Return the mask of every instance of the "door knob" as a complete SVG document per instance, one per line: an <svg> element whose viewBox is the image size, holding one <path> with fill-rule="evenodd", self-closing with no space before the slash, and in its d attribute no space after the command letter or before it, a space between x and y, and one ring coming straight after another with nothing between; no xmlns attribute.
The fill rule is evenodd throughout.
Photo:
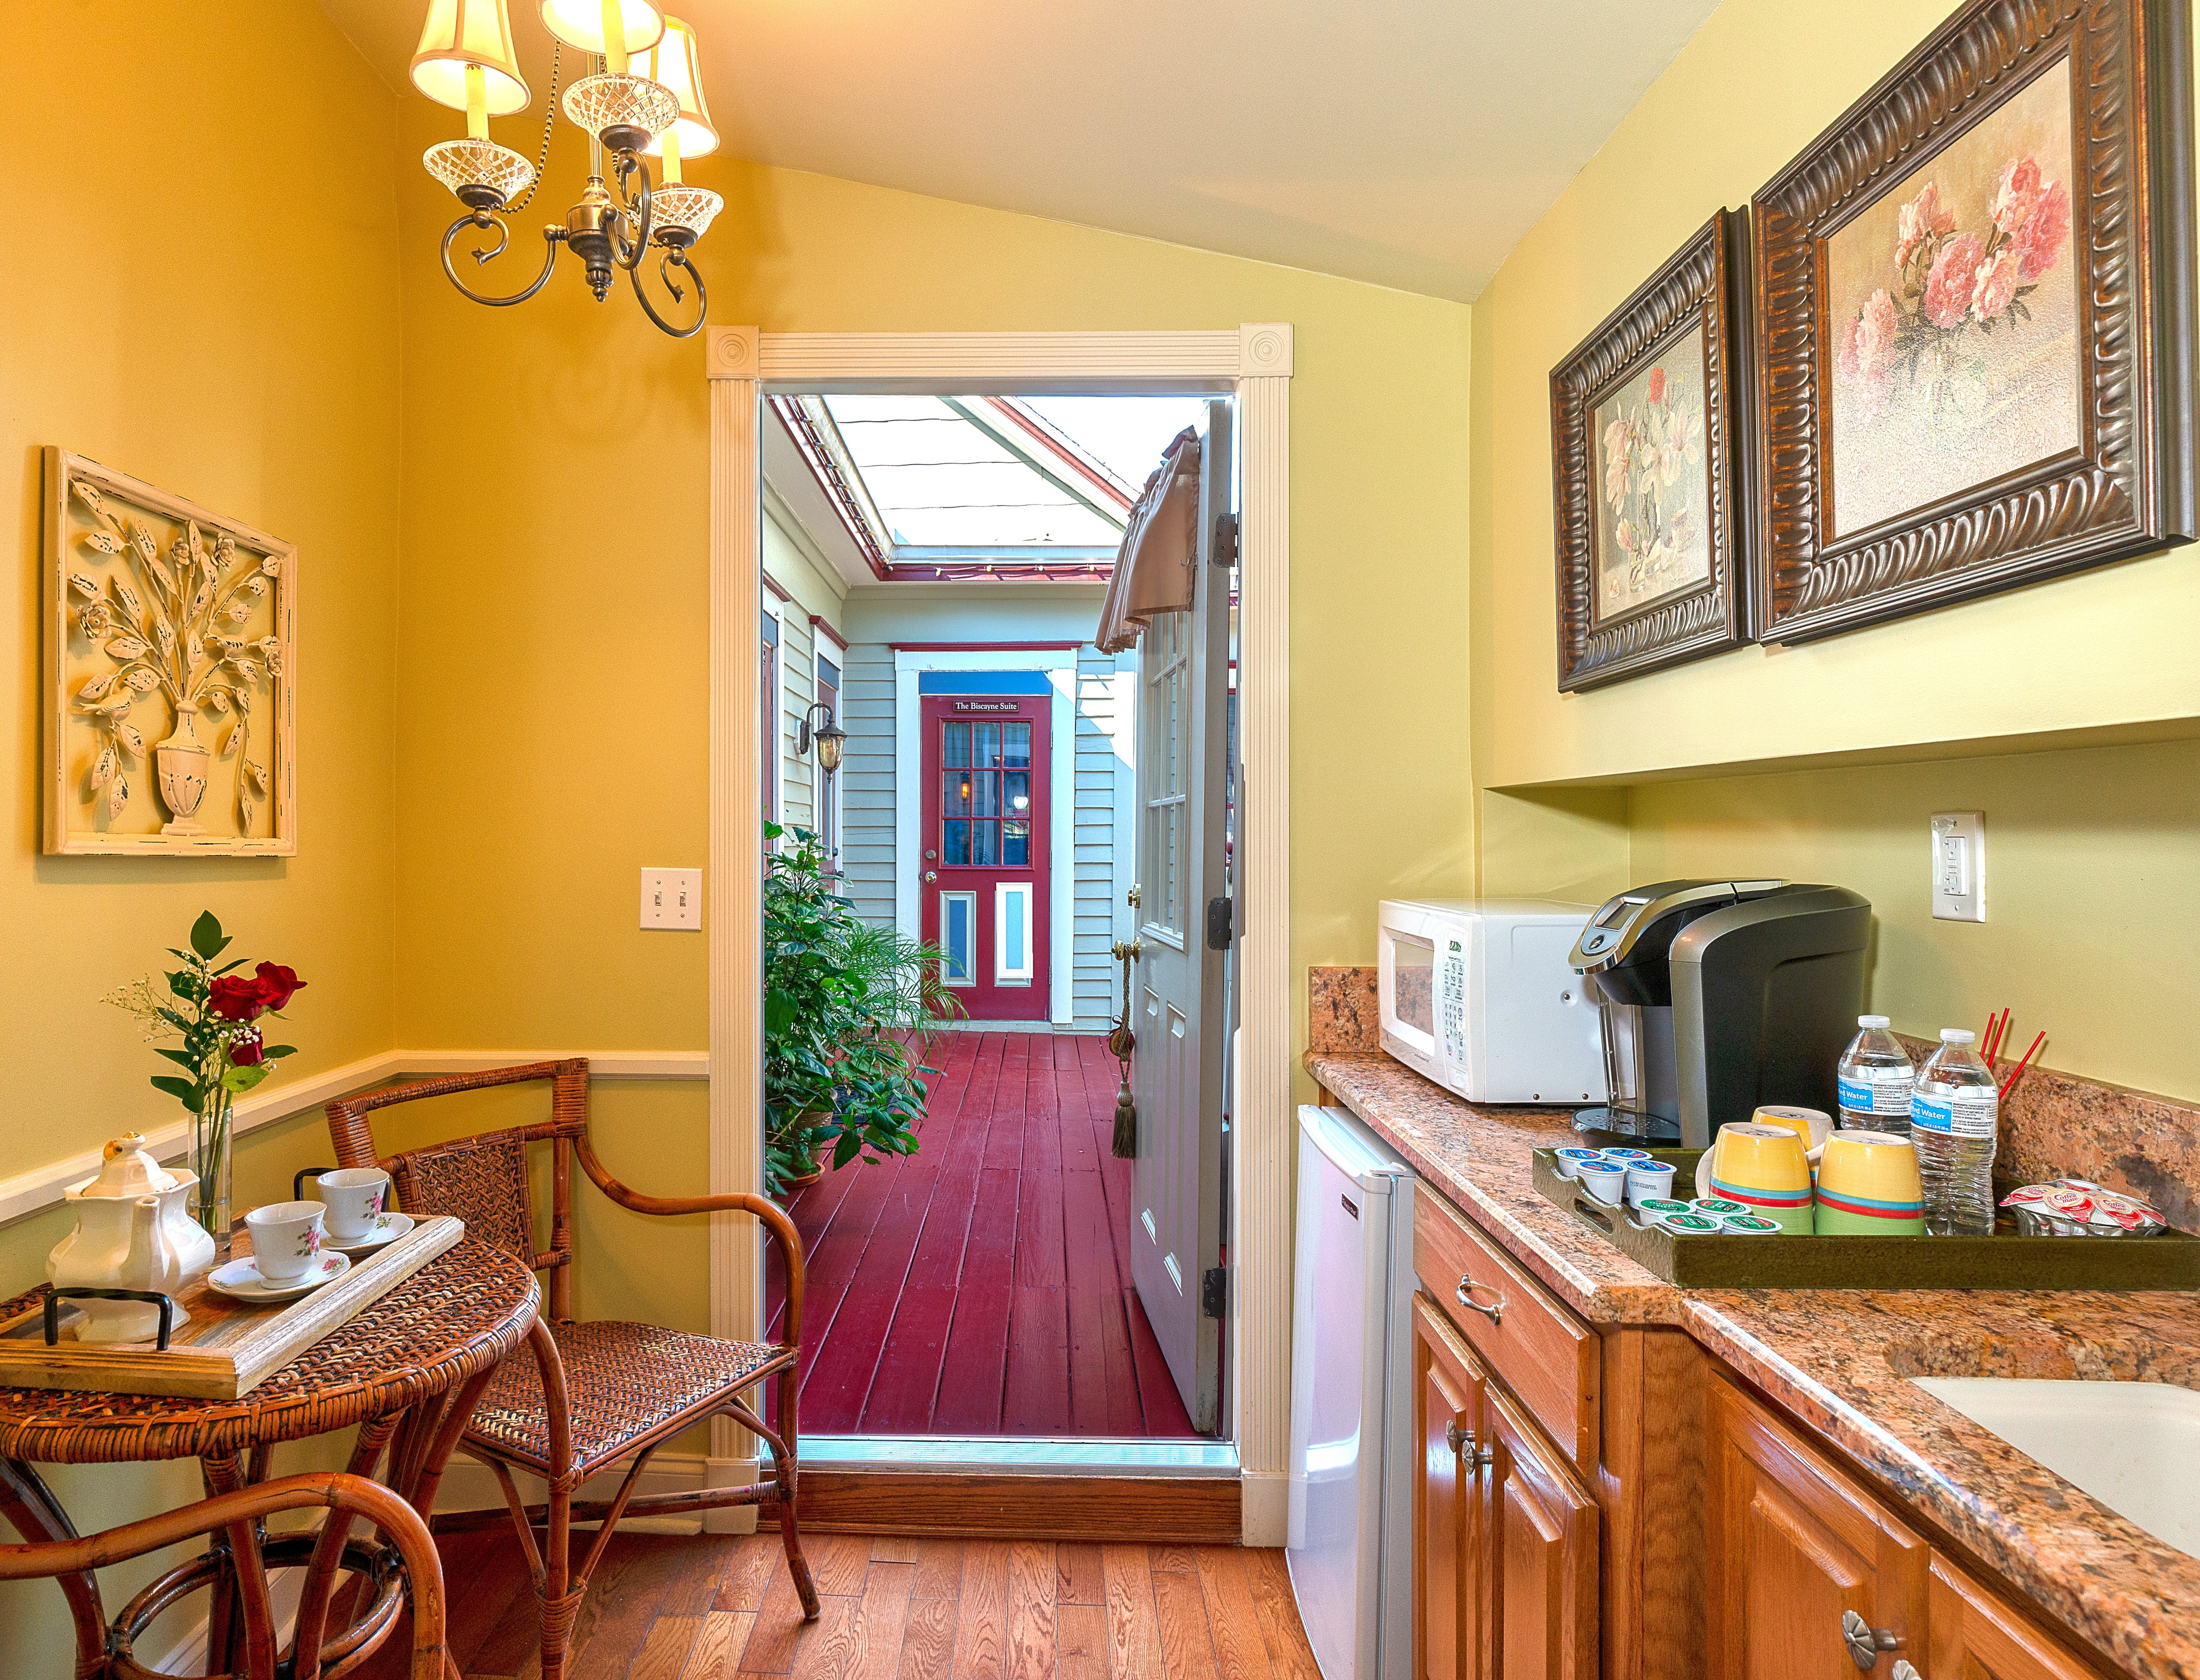
<svg viewBox="0 0 2200 1680"><path fill-rule="evenodd" d="M923 878L926 883L929 884L936 882L938 878L938 874L936 871L927 871L924 872Z"/></svg>
<svg viewBox="0 0 2200 1680"><path fill-rule="evenodd" d="M1126 902L1128 907L1135 908L1141 905L1141 892L1139 884L1133 884L1128 890L1126 895Z"/></svg>
<svg viewBox="0 0 2200 1680"><path fill-rule="evenodd" d="M1905 1642L1902 1636L1888 1630L1872 1628L1860 1613L1852 1609L1844 1613L1841 1621L1841 1634L1846 1650L1860 1671L1869 1671L1875 1666L1879 1654L1902 1649Z"/></svg>

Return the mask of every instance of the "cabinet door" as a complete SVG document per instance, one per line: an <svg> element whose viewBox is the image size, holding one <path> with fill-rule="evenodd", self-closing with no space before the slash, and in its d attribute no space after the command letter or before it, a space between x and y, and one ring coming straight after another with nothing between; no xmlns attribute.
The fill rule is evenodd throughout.
<svg viewBox="0 0 2200 1680"><path fill-rule="evenodd" d="M1939 1556L1930 1563L1931 1680L2098 1680L2100 1671L2070 1654L2030 1625L2019 1612Z"/></svg>
<svg viewBox="0 0 2200 1680"><path fill-rule="evenodd" d="M1493 1385L1483 1395L1483 1533L1485 1555L1486 1673L1489 1680L1594 1680L1599 1671L1599 1510L1593 1495L1512 1397Z"/></svg>
<svg viewBox="0 0 2200 1680"><path fill-rule="evenodd" d="M1416 1680L1479 1680L1479 1501L1473 1496L1477 1472L1473 1443L1481 1426L1483 1382L1480 1368L1451 1327L1424 1300L1416 1300L1416 1415L1419 1454L1415 1482Z"/></svg>
<svg viewBox="0 0 2200 1680"><path fill-rule="evenodd" d="M1709 1675L1712 1680L1860 1680L1863 1674L1893 1680L1896 1661L1921 1662L1928 1552L1924 1542L1848 1485L1783 1423L1732 1385L1715 1379L1708 1401ZM1848 1612L1901 1643L1860 1671L1843 1633Z"/></svg>

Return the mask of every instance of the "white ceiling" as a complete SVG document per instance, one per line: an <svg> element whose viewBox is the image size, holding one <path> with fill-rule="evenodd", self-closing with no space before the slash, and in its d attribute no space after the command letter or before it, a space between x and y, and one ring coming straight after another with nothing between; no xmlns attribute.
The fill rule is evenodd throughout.
<svg viewBox="0 0 2200 1680"><path fill-rule="evenodd" d="M1186 244L1465 300L1470 300L1711 10L1717 0L1239 0L1188 5L1157 0L674 0L703 43L706 98L731 153L760 161ZM426 0L321 0L326 10L383 75L402 90ZM535 0L510 0L515 32L541 114L550 50Z"/></svg>

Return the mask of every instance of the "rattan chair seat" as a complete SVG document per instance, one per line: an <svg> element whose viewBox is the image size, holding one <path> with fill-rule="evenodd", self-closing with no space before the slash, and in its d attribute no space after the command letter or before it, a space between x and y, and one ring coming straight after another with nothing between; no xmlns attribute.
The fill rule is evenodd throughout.
<svg viewBox="0 0 2200 1680"><path fill-rule="evenodd" d="M711 1412L730 1394L792 1363L795 1353L787 1348L708 1339L640 1322L605 1321L550 1325L565 1371L570 1402L573 1467L582 1478L685 1426L689 1414ZM476 1409L466 1442L546 1476L550 1472L548 1424L540 1370L532 1359L509 1359L499 1367Z"/></svg>

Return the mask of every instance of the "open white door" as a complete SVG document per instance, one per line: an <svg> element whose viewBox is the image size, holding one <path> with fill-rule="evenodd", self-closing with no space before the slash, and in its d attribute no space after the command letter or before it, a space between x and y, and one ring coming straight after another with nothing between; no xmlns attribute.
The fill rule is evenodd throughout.
<svg viewBox="0 0 2200 1680"><path fill-rule="evenodd" d="M1217 522L1234 510L1230 404L1209 403L1201 453L1198 554L1191 610L1154 615L1140 640L1138 766L1139 957L1132 1026L1137 1038L1132 1084L1139 1116L1132 1261L1138 1293L1197 1430L1213 1434L1219 1420L1223 1145L1227 1049L1226 965L1232 929L1226 866L1226 761L1230 620L1228 557L1216 564Z"/></svg>

